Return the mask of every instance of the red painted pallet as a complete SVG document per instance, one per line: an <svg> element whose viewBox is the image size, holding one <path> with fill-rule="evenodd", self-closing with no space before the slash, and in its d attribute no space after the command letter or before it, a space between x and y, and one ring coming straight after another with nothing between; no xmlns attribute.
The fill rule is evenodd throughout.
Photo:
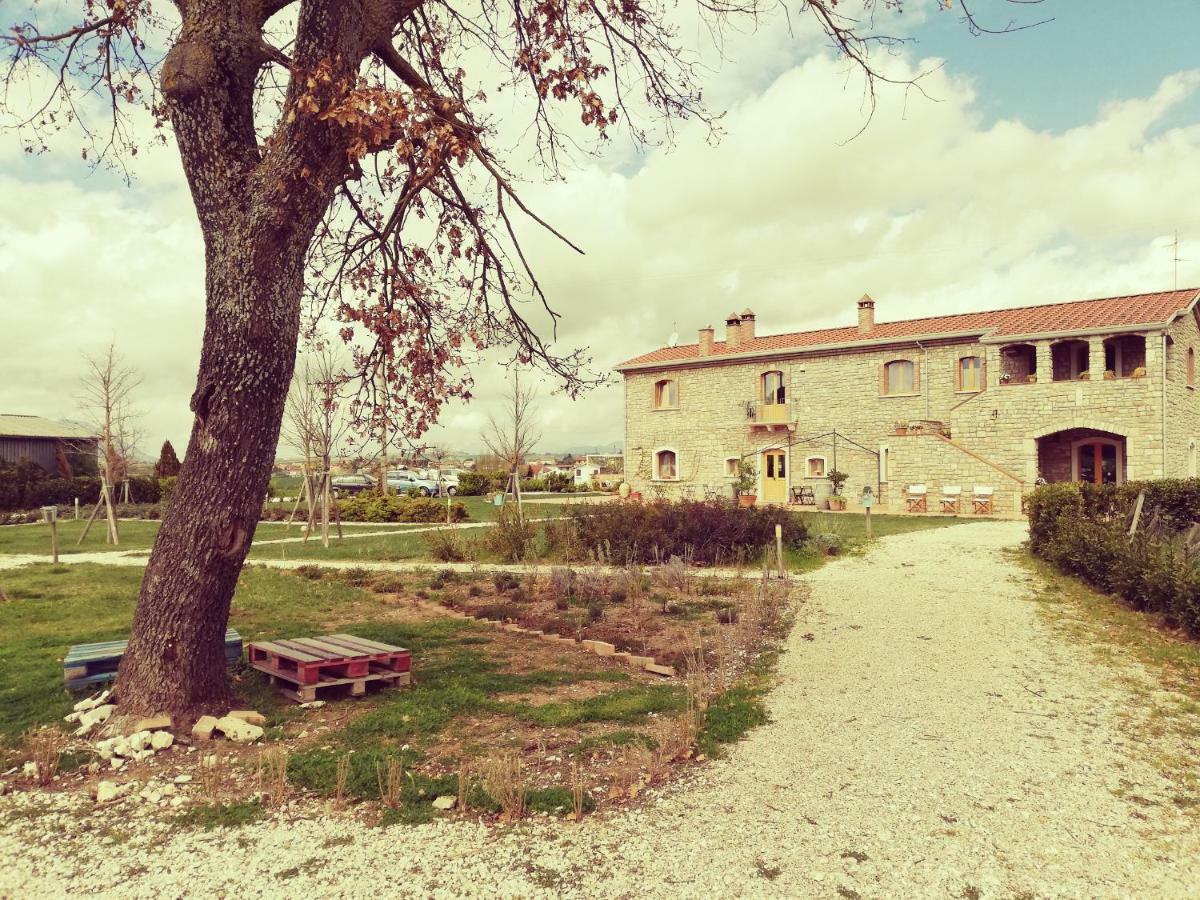
<svg viewBox="0 0 1200 900"><path fill-rule="evenodd" d="M411 654L407 649L345 634L336 634L319 637L257 642L248 644L250 665L269 675L273 684L291 683L297 689L284 691L297 699L315 699L315 689L350 685L352 696L364 693L368 682L380 682L389 686L408 683L411 664Z"/></svg>

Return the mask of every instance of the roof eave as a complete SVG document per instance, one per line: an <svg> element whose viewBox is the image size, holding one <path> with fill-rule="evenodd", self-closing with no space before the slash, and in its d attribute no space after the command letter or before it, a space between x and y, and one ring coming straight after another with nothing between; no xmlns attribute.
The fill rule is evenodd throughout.
<svg viewBox="0 0 1200 900"><path fill-rule="evenodd" d="M623 363L614 367L614 371L622 372L660 368L674 368L723 362L769 358L802 356L837 351L908 345L915 343L968 338L981 338L986 332L978 328L965 331L932 333L901 337L877 338L855 341L818 344L789 348L778 348L749 352L690 357L674 360L651 361L640 363Z"/></svg>

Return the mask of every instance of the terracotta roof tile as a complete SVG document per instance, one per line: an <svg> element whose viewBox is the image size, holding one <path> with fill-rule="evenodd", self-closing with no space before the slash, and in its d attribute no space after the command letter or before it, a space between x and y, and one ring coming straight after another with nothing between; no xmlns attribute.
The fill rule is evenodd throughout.
<svg viewBox="0 0 1200 900"><path fill-rule="evenodd" d="M1165 324L1175 313L1188 307L1198 294L1197 287L1182 290L1067 302L1009 309L928 317L894 322L876 322L869 335L860 334L856 325L800 332L760 336L729 349L724 341L714 342L712 356L719 356L777 350L802 350L807 347L844 344L867 340L884 342L888 340L915 339L949 333L976 333L993 337L1051 334L1095 328L1121 327L1146 324ZM650 363L674 363L699 358L697 343L660 348L621 363L618 368Z"/></svg>

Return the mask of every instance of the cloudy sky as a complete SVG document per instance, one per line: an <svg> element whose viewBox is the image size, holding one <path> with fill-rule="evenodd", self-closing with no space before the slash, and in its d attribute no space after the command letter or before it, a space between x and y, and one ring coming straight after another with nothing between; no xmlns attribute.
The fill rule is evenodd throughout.
<svg viewBox="0 0 1200 900"><path fill-rule="evenodd" d="M582 257L531 231L527 248L561 318L558 339L564 347L587 346L599 370L665 343L672 332L691 342L699 326L721 323L729 309L754 308L760 334L850 323L856 298L869 291L882 319L1165 289L1173 285L1172 235L1180 237L1179 287L1200 284L1200 75L1191 41L1200 31L1200 6L1192 0L1159 0L1150 16L1125 0L1047 0L1036 8L977 1L975 11L992 24L1054 16L1038 28L1000 36L971 36L956 15L913 0L903 20L888 25L914 39L886 62L895 72L924 73L923 92L885 91L865 133L861 85L803 26L789 30L781 17L726 43L727 59L705 84L708 103L727 110L719 142L698 127L683 127L672 146L639 149L619 133L597 157L578 159L563 181L526 185L529 203L586 250ZM12 134L0 135L0 410L77 419L81 354L99 352L111 339L145 378L135 397L150 451L168 437L183 451L204 312L202 244L173 148L140 158L132 186L86 167L75 152L25 158ZM541 415L546 450L605 444L621 439L621 394L615 384L572 402L544 387ZM478 449L480 428L504 389L491 362L480 373L473 403L448 409L430 441L463 450Z"/></svg>

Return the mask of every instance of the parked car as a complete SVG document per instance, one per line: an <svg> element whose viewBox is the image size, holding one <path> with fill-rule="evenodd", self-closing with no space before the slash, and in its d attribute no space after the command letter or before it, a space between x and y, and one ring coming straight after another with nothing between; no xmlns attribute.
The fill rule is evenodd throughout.
<svg viewBox="0 0 1200 900"><path fill-rule="evenodd" d="M445 470L440 472L436 472L432 474L432 479L439 487L439 496L443 490L451 496L455 496L458 491L458 475L456 470Z"/></svg>
<svg viewBox="0 0 1200 900"><path fill-rule="evenodd" d="M400 494L405 494L415 489L422 496L436 496L439 492L437 483L426 479L421 479L398 473L389 472L387 483L390 489Z"/></svg>
<svg viewBox="0 0 1200 900"><path fill-rule="evenodd" d="M370 476L362 474L353 474L349 475L336 476L331 479L331 488L334 497L357 494L361 492L374 489L376 485L375 480Z"/></svg>

